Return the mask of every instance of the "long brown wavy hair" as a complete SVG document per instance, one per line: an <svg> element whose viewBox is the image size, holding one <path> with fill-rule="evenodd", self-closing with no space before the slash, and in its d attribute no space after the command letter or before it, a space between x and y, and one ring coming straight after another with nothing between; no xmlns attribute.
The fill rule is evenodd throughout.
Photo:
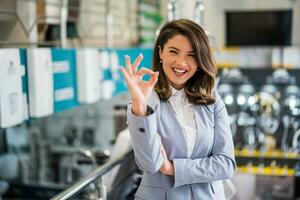
<svg viewBox="0 0 300 200"><path fill-rule="evenodd" d="M195 58L197 65L197 70L193 76L188 80L184 87L187 98L189 102L195 105L206 105L214 103L215 99L212 95L212 91L214 86L217 69L213 55L210 46L208 38L205 33L203 29L197 24L190 20L186 19L173 20L175 21L168 22L163 26L157 38L154 50L153 57L153 67L152 67L154 71L159 71L159 76L158 81L155 86L155 90L157 93L160 99L164 101L168 100L171 95L171 90L169 86L167 78L163 70L162 64L160 61L159 50L163 51L165 45L168 41L170 39L177 35L181 35L186 37L190 42L192 46L193 50L195 54Z"/></svg>

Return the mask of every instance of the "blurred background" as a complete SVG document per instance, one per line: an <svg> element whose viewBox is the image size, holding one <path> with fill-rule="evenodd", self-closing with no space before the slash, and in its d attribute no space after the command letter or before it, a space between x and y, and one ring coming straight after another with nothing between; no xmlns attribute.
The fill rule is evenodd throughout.
<svg viewBox="0 0 300 200"><path fill-rule="evenodd" d="M141 172L135 165L126 123L126 106L129 100L127 88L117 67L124 64L124 55L135 57L142 52L144 56L141 66L151 68L152 50L158 32L165 22L181 18L191 19L203 27L210 41L219 70L217 89L227 107L235 148L235 154L238 167L232 179L224 181L227 200L289 200L300 198L300 22L300 0L127 0L0 0L0 199L91 199L128 200L132 199L141 179Z"/></svg>

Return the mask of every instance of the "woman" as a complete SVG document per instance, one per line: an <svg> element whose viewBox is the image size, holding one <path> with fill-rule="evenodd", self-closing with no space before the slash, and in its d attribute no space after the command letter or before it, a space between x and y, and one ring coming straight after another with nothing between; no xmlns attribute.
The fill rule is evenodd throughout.
<svg viewBox="0 0 300 200"><path fill-rule="evenodd" d="M137 165L143 170L143 177L134 199L159 200L208 200L212 199L219 200L225 199L222 180L231 178L235 170L234 149L227 112L225 107L219 96L214 90L215 79L217 71L207 37L203 29L195 23L186 19L181 19L166 23L162 28L156 42L153 57L153 71L145 68L138 70L138 66L142 59L142 55L138 56L135 62L131 64L130 58L126 56L126 68L121 67L121 71L127 83L132 101L129 105L127 119ZM147 82L141 79L146 74L150 74L150 78Z"/></svg>

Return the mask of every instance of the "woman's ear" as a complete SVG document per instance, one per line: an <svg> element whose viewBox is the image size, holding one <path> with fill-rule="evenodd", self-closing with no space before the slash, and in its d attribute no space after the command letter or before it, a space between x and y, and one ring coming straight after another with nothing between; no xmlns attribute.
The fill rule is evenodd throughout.
<svg viewBox="0 0 300 200"><path fill-rule="evenodd" d="M158 46L159 50L159 57L161 61L162 59L161 55L162 53L162 49L160 45Z"/></svg>

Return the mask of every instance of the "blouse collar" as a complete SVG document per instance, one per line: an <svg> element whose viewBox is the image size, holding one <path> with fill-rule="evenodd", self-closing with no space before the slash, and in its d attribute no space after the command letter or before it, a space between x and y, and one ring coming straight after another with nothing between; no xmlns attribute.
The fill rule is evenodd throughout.
<svg viewBox="0 0 300 200"><path fill-rule="evenodd" d="M170 86L171 90L171 96L179 96L183 97L186 96L184 90L184 88L183 88L179 90L175 89L174 87Z"/></svg>

